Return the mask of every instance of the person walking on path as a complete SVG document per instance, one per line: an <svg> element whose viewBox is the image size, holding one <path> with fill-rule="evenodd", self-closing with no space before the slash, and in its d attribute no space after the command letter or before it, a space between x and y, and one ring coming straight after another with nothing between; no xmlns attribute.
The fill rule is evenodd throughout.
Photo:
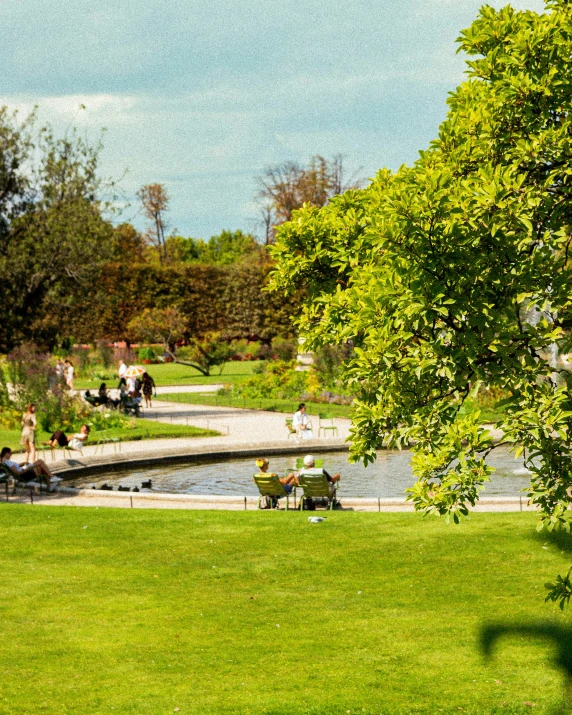
<svg viewBox="0 0 572 715"><path fill-rule="evenodd" d="M143 395L145 399L145 407L152 407L151 399L156 388L153 378L146 372L142 376L142 389Z"/></svg>
<svg viewBox="0 0 572 715"><path fill-rule="evenodd" d="M36 460L35 434L37 425L36 412L36 408L35 404L31 403L28 406L26 411L23 416L21 424L22 428L20 443L22 447L24 447L26 455L26 463L34 463Z"/></svg>
<svg viewBox="0 0 572 715"><path fill-rule="evenodd" d="M118 389L121 389L122 386L126 386L126 375L127 367L124 361L120 359L118 370L118 374L119 380Z"/></svg>

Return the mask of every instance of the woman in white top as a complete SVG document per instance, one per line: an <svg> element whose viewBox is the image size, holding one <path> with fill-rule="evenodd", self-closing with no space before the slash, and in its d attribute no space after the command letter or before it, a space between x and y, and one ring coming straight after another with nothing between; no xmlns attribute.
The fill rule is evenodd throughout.
<svg viewBox="0 0 572 715"><path fill-rule="evenodd" d="M90 432L90 428L87 424L83 424L80 429L80 432L75 434L69 439L61 429L54 432L48 441L44 443L53 449L58 446L82 452L83 446L88 437Z"/></svg>
<svg viewBox="0 0 572 715"><path fill-rule="evenodd" d="M298 410L294 415L292 425L294 429L296 429L298 439L313 439L312 425L308 415L306 413L306 407L304 403L300 403Z"/></svg>
<svg viewBox="0 0 572 715"><path fill-rule="evenodd" d="M73 366L70 360L65 361L66 366L64 372L66 383L69 389L73 391L74 370Z"/></svg>

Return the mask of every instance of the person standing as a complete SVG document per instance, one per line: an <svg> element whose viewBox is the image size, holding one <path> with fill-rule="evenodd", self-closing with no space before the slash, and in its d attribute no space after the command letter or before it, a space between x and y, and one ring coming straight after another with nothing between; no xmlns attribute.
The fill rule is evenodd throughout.
<svg viewBox="0 0 572 715"><path fill-rule="evenodd" d="M152 405L151 399L154 391L156 390L156 386L152 377L146 372L142 376L142 389L146 407L151 407Z"/></svg>
<svg viewBox="0 0 572 715"><path fill-rule="evenodd" d="M120 359L118 370L118 374L119 380L118 389L121 389L122 386L126 386L126 377L127 367L124 361Z"/></svg>
<svg viewBox="0 0 572 715"><path fill-rule="evenodd" d="M31 403L28 406L26 411L23 416L21 424L22 428L20 444L25 448L26 456L26 463L34 463L36 460L36 455L35 436L37 424L36 413L36 408L35 404Z"/></svg>
<svg viewBox="0 0 572 715"><path fill-rule="evenodd" d="M65 367L64 374L65 380L69 390L73 390L74 372L74 368L72 363L69 359L65 361Z"/></svg>
<svg viewBox="0 0 572 715"><path fill-rule="evenodd" d="M60 359L58 358L55 368L55 374L57 383L61 383L64 379L64 375L65 367L64 362Z"/></svg>

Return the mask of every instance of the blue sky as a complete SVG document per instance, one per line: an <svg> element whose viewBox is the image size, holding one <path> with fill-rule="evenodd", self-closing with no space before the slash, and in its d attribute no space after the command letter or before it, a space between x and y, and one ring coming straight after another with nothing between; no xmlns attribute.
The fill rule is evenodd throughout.
<svg viewBox="0 0 572 715"><path fill-rule="evenodd" d="M345 4L326 0L218 0L214 4L198 0L102 0L96 1L29 0L0 4L0 21L6 41L0 47L0 103L26 111L38 103L41 117L62 133L74 124L94 140L105 126L101 173L116 178L125 175L121 183L128 202L122 217L143 227L134 192L145 183L164 182L171 197L170 226L184 235L207 238L225 229L256 230L256 179L265 167L289 160L307 161L314 154L343 154L350 173L361 167L360 176L371 177L383 165L394 169L413 160L434 136L445 114L446 95L463 79L463 58L455 52L459 31L470 24L481 4L478 0L351 0ZM512 0L514 8L542 11L542 0ZM506 3L489 0L497 8Z"/></svg>

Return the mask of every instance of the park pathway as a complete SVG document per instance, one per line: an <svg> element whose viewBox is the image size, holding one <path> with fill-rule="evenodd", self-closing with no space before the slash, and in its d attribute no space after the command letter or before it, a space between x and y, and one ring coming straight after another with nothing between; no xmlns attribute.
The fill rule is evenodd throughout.
<svg viewBox="0 0 572 715"><path fill-rule="evenodd" d="M295 444L295 439L289 438L285 422L288 415L281 413L245 409L188 404L163 401L153 399L152 408L144 411L144 417L153 421L193 426L219 431L221 435L210 437L153 439L123 442L119 445L107 444L102 447L88 442L83 451L83 457L94 457L98 453L109 454L119 452L128 459L134 457L153 456L159 452L175 450L192 452L210 447L214 450L231 445L248 445L259 446L262 455L266 444L272 443ZM335 418L334 424L338 429L338 436L332 440L332 433L327 431L328 438L322 437L307 442L309 452L315 444L339 443L349 437L350 419ZM54 452L55 462L51 458L52 454L48 451L38 452L38 457L43 457L49 466L53 466L57 470L71 459L61 449ZM312 416L315 436L318 437L318 417ZM72 453L72 461L77 461L80 457L79 453ZM14 458L21 461L24 455L20 453ZM92 433L91 439L95 441L98 433ZM177 386L175 392L183 392L181 388Z"/></svg>

